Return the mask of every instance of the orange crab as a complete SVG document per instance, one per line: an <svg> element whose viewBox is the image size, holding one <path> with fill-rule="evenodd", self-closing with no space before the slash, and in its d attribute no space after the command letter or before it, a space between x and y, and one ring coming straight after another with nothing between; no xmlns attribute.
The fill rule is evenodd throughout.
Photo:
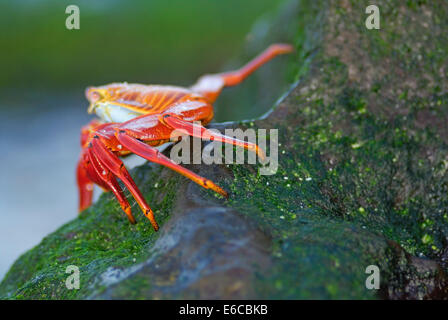
<svg viewBox="0 0 448 320"><path fill-rule="evenodd" d="M94 183L114 194L131 223L135 223L130 206L117 180L120 179L130 192L157 232L158 226L154 214L123 164L119 157L134 153L148 160L170 168L204 187L227 197L227 193L213 182L194 173L179 165L158 151L155 147L169 142L173 131L180 130L188 135L235 145L256 152L259 157L264 158L264 152L257 145L213 132L203 127L213 119L213 104L224 87L237 85L258 68L277 55L292 52L293 46L286 44L274 44L239 70L218 74L204 75L190 88L170 86L115 83L98 87L88 87L85 94L90 104L88 112L97 114L102 120L95 119L81 129L81 155L77 167L77 182L79 190L79 210L82 211L91 205Z"/></svg>

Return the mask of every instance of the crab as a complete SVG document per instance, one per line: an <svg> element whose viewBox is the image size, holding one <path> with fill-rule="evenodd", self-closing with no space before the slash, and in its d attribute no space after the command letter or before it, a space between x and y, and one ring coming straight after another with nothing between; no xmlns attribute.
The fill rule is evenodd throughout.
<svg viewBox="0 0 448 320"><path fill-rule="evenodd" d="M77 181L79 192L79 212L91 206L94 183L104 190L112 192L131 223L136 223L129 203L117 179L121 180L151 223L155 231L159 230L154 214L120 158L133 153L150 161L167 167L181 174L207 189L211 189L225 197L229 196L227 192L213 182L181 166L155 148L173 140L172 132L176 130L193 137L235 145L254 152L263 160L265 152L255 144L216 133L204 127L213 119L213 104L224 87L238 85L258 68L276 56L282 54L290 53L294 48L288 44L273 44L243 67L235 71L203 75L191 88L163 85L151 85L116 83L95 87L88 87L85 92L89 104L88 113L95 113L101 119L95 119L81 129L81 153L77 168Z"/></svg>

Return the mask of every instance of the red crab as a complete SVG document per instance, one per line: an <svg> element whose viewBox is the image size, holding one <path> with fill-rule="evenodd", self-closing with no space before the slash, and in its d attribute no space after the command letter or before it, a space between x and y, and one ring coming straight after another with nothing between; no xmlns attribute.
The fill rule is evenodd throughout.
<svg viewBox="0 0 448 320"><path fill-rule="evenodd" d="M277 55L292 52L293 46L286 44L274 44L239 70L218 74L204 75L190 88L170 86L114 83L98 87L88 87L85 94L90 104L88 112L97 114L102 120L94 119L81 129L81 155L77 167L77 180L79 191L79 210L82 211L91 205L94 183L114 194L131 223L135 223L130 206L117 180L120 179L128 189L157 232L158 226L153 213L119 157L134 153L152 162L158 163L174 170L202 186L227 197L227 193L213 182L182 167L154 148L170 141L171 133L175 130L180 130L188 135L235 145L256 152L259 157L263 157L264 153L257 145L239 140L209 131L205 127L213 118L213 104L224 87L237 85L258 68Z"/></svg>

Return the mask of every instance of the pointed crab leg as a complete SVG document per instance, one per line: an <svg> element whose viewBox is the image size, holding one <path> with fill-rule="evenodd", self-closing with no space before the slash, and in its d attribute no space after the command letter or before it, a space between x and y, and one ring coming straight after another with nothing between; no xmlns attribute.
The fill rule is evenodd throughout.
<svg viewBox="0 0 448 320"><path fill-rule="evenodd" d="M107 168L117 177L124 183L131 193L141 208L146 217L149 219L154 229L157 231L159 228L154 216L153 212L149 206L127 170L124 165L119 158L107 149L100 141L99 137L95 136L91 142L93 151L102 164Z"/></svg>
<svg viewBox="0 0 448 320"><path fill-rule="evenodd" d="M244 66L238 70L219 74L224 80L225 86L234 86L239 84L257 69L278 55L292 52L294 49L292 45L286 44L273 44L260 54Z"/></svg>
<svg viewBox="0 0 448 320"><path fill-rule="evenodd" d="M171 114L165 114L160 117L160 122L161 121L174 129L186 131L190 136L192 136L213 141L219 141L225 143L230 144L241 147L248 150L255 152L260 159L264 161L266 156L263 150L253 143L247 142L213 132L198 124L192 123L181 119L175 115Z"/></svg>
<svg viewBox="0 0 448 320"><path fill-rule="evenodd" d="M240 69L228 72L215 74L208 74L201 77L191 88L193 91L201 93L204 96L211 102L215 101L219 95L224 86L234 86L239 84L257 69L278 55L289 53L293 51L294 47L288 44L273 44L260 54Z"/></svg>
<svg viewBox="0 0 448 320"><path fill-rule="evenodd" d="M84 162L82 158L78 161L77 170L77 182L79 193L79 212L83 211L90 206L92 202L93 190L94 185L92 181L88 177L86 171L84 167Z"/></svg>
<svg viewBox="0 0 448 320"><path fill-rule="evenodd" d="M108 188L115 196L120 204L121 208L126 214L129 220L132 224L136 223L134 216L132 215L131 208L125 196L124 195L122 190L112 172L103 165L101 163L98 159L93 152L91 148L88 148L87 150L90 161L94 169L97 174L104 182L108 187Z"/></svg>
<svg viewBox="0 0 448 320"><path fill-rule="evenodd" d="M156 149L128 135L124 131L120 131L117 135L117 139L128 149L134 153L148 160L149 161L157 163L167 167L181 174L195 182L206 189L210 189L224 196L224 197L228 197L227 191L225 191L210 180L200 176L189 170L177 164L173 161L161 153Z"/></svg>

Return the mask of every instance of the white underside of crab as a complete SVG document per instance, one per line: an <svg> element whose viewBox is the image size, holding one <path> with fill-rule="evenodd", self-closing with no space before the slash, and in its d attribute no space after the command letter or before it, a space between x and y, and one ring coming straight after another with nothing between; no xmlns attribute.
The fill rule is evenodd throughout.
<svg viewBox="0 0 448 320"><path fill-rule="evenodd" d="M143 114L130 110L118 105L108 102L106 103L97 103L94 108L96 115L101 118L105 122L110 122L121 123L135 118Z"/></svg>

